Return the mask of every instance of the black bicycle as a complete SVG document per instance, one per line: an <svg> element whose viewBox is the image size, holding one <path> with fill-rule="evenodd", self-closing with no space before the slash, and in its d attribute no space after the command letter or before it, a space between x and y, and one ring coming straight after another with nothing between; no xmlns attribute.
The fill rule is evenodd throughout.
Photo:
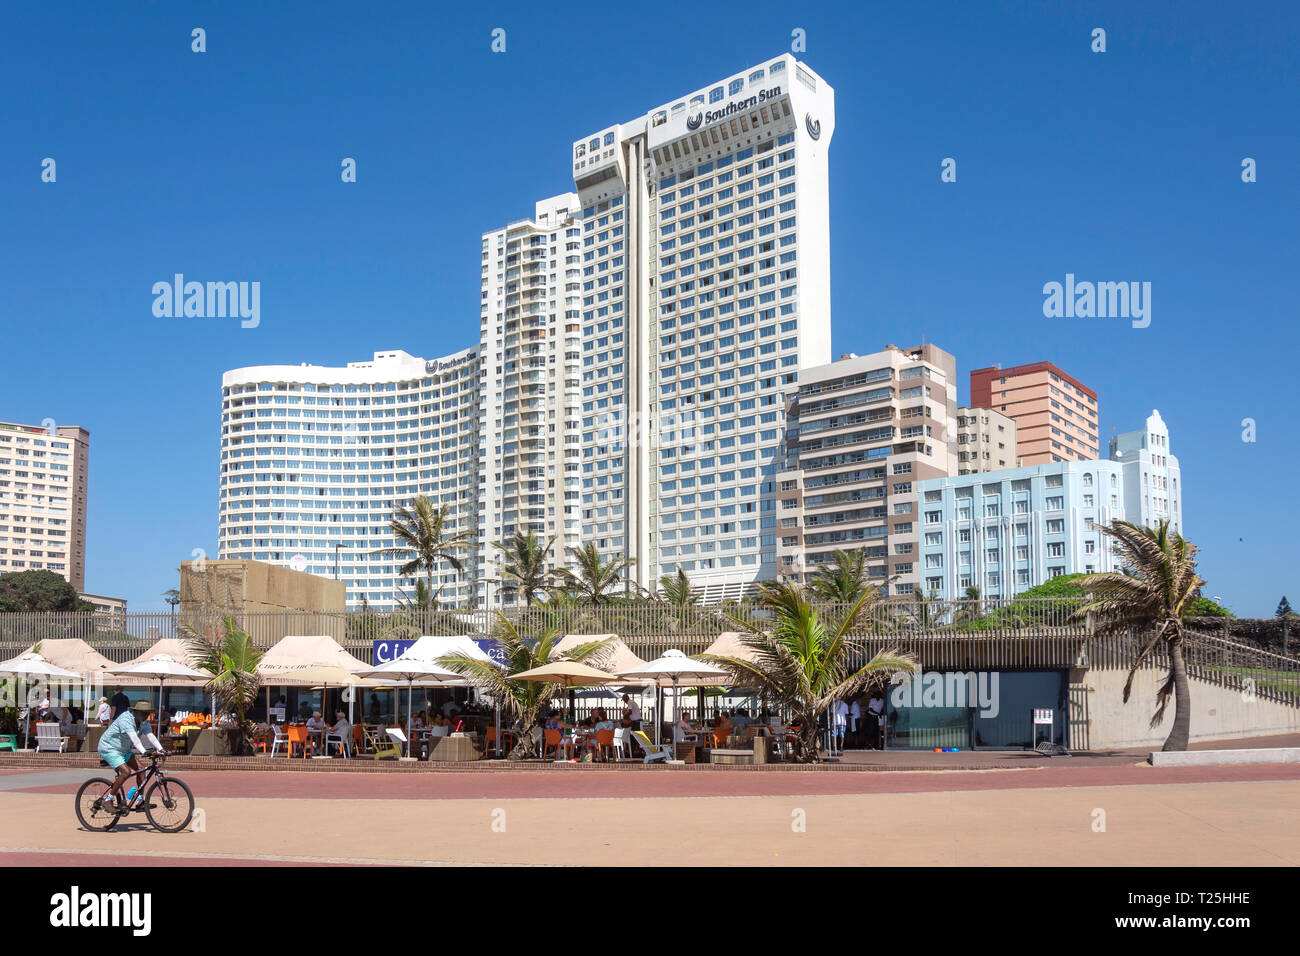
<svg viewBox="0 0 1300 956"><path fill-rule="evenodd" d="M190 823L194 810L194 799L190 788L179 779L167 776L159 765L167 757L161 751L147 753L151 764L127 776L113 804L104 802L115 781L104 778L91 778L80 787L76 795L76 814L82 825L89 830L110 831L126 813L144 812L152 826L163 832L180 832ZM132 778L138 778L136 793L130 801L125 800Z"/></svg>

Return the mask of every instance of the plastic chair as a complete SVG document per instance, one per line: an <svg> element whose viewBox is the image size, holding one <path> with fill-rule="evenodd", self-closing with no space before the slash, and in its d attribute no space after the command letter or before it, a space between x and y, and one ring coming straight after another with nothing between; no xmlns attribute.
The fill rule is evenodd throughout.
<svg viewBox="0 0 1300 956"><path fill-rule="evenodd" d="M573 742L571 737L566 737L561 730L545 730L543 758L554 748L556 761L560 759L559 755L560 749L567 749L571 758L573 754Z"/></svg>
<svg viewBox="0 0 1300 956"><path fill-rule="evenodd" d="M17 735L0 735L0 750L8 750L17 752Z"/></svg>
<svg viewBox="0 0 1300 956"><path fill-rule="evenodd" d="M286 727L286 732L288 740L288 756L292 758L294 749L297 745L302 748L302 755L305 760L309 751L314 755L314 742L311 738L305 726L290 726Z"/></svg>
<svg viewBox="0 0 1300 956"><path fill-rule="evenodd" d="M366 752L367 748L363 728L359 725L353 725L352 730L352 754L357 755Z"/></svg>
<svg viewBox="0 0 1300 956"><path fill-rule="evenodd" d="M289 738L283 726L278 725L272 728L272 744L270 754L271 758L275 756L283 746L287 757L289 748Z"/></svg>
<svg viewBox="0 0 1300 956"><path fill-rule="evenodd" d="M642 731L634 731L633 736L645 752L644 763L649 763L656 760L675 761L675 754L672 744L658 745L652 742L646 733Z"/></svg>
<svg viewBox="0 0 1300 956"><path fill-rule="evenodd" d="M614 732L613 750L616 757L627 758L631 757L631 730L628 728L617 728Z"/></svg>
<svg viewBox="0 0 1300 956"><path fill-rule="evenodd" d="M608 730L597 730L595 735L597 744L596 759L603 760L606 752L608 752L611 760L613 757L616 732L613 728Z"/></svg>

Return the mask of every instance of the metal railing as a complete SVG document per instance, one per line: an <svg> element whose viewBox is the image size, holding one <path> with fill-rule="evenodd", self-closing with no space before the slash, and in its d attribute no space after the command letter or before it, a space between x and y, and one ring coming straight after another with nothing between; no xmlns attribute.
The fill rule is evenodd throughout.
<svg viewBox="0 0 1300 956"><path fill-rule="evenodd" d="M937 601L890 599L871 607L850 632L857 646L849 663L858 666L879 650L891 649L914 655L926 670L1043 670L1129 666L1140 644L1134 634L1098 635L1075 613L1081 602L1074 599L1011 599L1005 600ZM646 601L597 607L535 607L492 611L288 611L235 613L234 620L264 650L286 635L328 634L359 659L373 664L373 642L409 639L428 634L491 638L503 617L527 637L551 628L565 634L618 635L636 655L649 660L674 647L689 655L702 653L720 633L764 626L769 615L751 603L681 608ZM220 608L182 609L177 612L130 612L113 620L90 612L0 613L0 659L8 659L45 640L80 637L114 663L136 658L160 638L183 638L190 632L218 634L225 616ZM1190 677L1300 707L1300 659L1226 637L1267 632L1267 646L1290 646L1285 622L1280 637L1272 623L1233 619L1230 623L1196 621L1188 626L1185 656ZM821 603L814 605L823 622L833 627L849 612L849 605ZM1160 650L1145 664L1149 667L1167 667L1167 656Z"/></svg>

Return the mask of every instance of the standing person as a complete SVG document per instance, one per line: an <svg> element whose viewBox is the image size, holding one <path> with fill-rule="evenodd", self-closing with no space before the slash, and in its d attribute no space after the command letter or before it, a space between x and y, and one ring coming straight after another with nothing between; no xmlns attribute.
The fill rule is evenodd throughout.
<svg viewBox="0 0 1300 956"><path fill-rule="evenodd" d="M625 709L626 718L629 722L628 726L634 731L641 730L642 716L641 710L637 702L631 699L629 695L625 693L622 698Z"/></svg>
<svg viewBox="0 0 1300 956"><path fill-rule="evenodd" d="M862 743L859 733L859 726L862 715L861 705L859 699L855 697L852 701L849 707L849 724L848 728L850 740L855 747L861 747Z"/></svg>
<svg viewBox="0 0 1300 956"><path fill-rule="evenodd" d="M96 722L102 725L107 724L111 721L112 711L107 698L101 696L99 699L98 708L96 714Z"/></svg>
<svg viewBox="0 0 1300 956"><path fill-rule="evenodd" d="M832 705L832 721L831 726L832 750L837 750L842 752L849 710L847 703L841 698Z"/></svg>
<svg viewBox="0 0 1300 956"><path fill-rule="evenodd" d="M131 708L131 703L129 699L122 690L120 685L114 688L114 693L110 701L111 714L110 715L110 722L115 721L123 713Z"/></svg>
<svg viewBox="0 0 1300 956"><path fill-rule="evenodd" d="M884 701L877 690L869 700L868 707L867 731L868 735L868 746L872 749L880 749L882 739L881 730L883 726L884 714Z"/></svg>

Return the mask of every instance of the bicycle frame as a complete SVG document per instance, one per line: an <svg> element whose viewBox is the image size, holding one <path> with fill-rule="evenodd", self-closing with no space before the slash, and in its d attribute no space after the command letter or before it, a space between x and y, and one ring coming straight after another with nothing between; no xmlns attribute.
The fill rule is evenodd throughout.
<svg viewBox="0 0 1300 956"><path fill-rule="evenodd" d="M118 794L124 798L126 793L129 789L128 783L133 778L139 777L137 784L137 790L135 798L125 805L129 808L142 799L147 785L150 781L158 777L166 777L158 765L160 759L165 759L165 755L149 754L150 762L149 766L137 770L123 776L121 785L118 789Z"/></svg>

